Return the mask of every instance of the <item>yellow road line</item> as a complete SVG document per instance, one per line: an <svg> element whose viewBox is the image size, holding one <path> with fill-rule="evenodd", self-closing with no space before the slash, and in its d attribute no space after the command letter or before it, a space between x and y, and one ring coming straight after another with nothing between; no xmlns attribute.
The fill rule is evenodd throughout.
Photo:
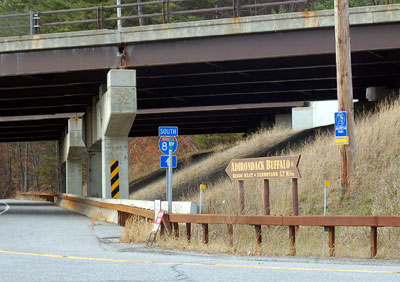
<svg viewBox="0 0 400 282"><path fill-rule="evenodd" d="M390 271L368 270L342 269L317 268L299 267L290 267L272 266L250 265L223 264L216 264L196 263L174 262L167 262L144 260L132 260L122 259L100 258L88 257L68 256L48 254L33 253L27 252L8 251L4 250L0 250L0 253L9 254L31 256L68 259L75 260L100 261L107 262L113 262L136 263L154 264L169 265L181 265L196 266L221 267L238 268L259 269L282 270L312 271L333 272L365 273L386 274L400 274L400 271Z"/></svg>

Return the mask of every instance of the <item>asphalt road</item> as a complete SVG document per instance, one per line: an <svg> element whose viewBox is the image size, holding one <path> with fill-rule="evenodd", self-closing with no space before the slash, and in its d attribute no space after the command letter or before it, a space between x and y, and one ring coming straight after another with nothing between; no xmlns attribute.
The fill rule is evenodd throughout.
<svg viewBox="0 0 400 282"><path fill-rule="evenodd" d="M4 200L0 202L0 281L146 281L282 281L400 281L400 266L386 262L371 260L357 260L286 258L253 257L249 258L224 255L206 255L195 253L187 253L130 247L129 245L117 243L121 228L110 224L105 224L92 228L89 218L65 210L44 202Z"/></svg>

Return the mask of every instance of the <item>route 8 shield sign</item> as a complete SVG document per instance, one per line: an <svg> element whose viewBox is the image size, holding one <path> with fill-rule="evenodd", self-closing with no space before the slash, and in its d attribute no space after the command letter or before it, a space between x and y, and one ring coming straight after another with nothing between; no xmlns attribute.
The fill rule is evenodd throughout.
<svg viewBox="0 0 400 282"><path fill-rule="evenodd" d="M166 155L170 154L169 153L169 140L170 138L174 139L173 150L172 148L172 153L176 152L178 146L178 142L176 137L161 137L159 140L159 147L162 153Z"/></svg>

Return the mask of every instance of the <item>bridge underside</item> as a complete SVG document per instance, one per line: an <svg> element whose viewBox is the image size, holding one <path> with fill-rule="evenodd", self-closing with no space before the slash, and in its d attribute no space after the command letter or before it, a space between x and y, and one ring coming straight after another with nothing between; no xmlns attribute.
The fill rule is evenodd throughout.
<svg viewBox="0 0 400 282"><path fill-rule="evenodd" d="M107 72L112 68L119 67L116 58L122 47L126 57L122 67L137 69L137 94L138 112L130 133L130 137L156 135L158 125L178 125L182 135L189 134L229 132L245 132L252 128L256 128L262 123L273 123L276 114L290 113L292 107L303 106L304 102L336 99L336 77L333 30L316 30L314 35L309 31L254 34L247 38L232 36L225 38L207 39L208 47L200 43L201 39L170 42L156 42L136 45L99 47L93 56L84 61L87 48L59 51L46 50L41 52L42 63L35 69L27 66L38 56L37 52L26 52L16 68L12 58L15 54L0 54L3 75L0 80L0 142L46 140L61 140L68 118L57 114L84 114L92 104L93 97L98 95L100 85L105 84ZM400 39L393 38L394 32L383 34L385 26L374 27L352 30L354 34L352 60L354 98L364 102L366 88L374 86L400 87L400 49L392 48ZM82 52L82 60L73 67L58 52ZM11 116L50 115L43 119L14 121ZM282 44L274 43L275 47L268 46L268 40L279 36ZM237 48L226 46L226 42L237 44ZM179 53L181 46L188 48L186 53ZM277 48L286 56L276 56ZM44 68L55 69L50 73L43 72ZM400 26L392 25L396 31ZM162 52L168 46L168 52ZM386 44L389 37L393 39Z"/></svg>

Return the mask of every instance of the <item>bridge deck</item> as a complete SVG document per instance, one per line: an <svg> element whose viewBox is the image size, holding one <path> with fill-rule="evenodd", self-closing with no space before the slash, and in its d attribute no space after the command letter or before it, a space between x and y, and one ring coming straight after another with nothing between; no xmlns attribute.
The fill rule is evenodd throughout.
<svg viewBox="0 0 400 282"><path fill-rule="evenodd" d="M98 94L98 86L106 82L106 74L109 69L118 67L133 68L137 70L138 113L130 135L135 136L156 135L159 123L179 125L181 134L221 132L242 132L258 126L261 121L272 123L276 113L288 113L294 104L272 108L268 106L242 109L239 105L235 109L211 108L217 106L281 103L336 99L336 79L334 45L333 11L285 14L128 28L120 32L107 30L2 38L0 42L0 117L68 113L83 113L91 106L92 98ZM400 5L352 8L350 20L352 24L351 33L354 95L356 99L365 100L365 88L373 86L400 87L400 37L395 35L400 34ZM63 133L62 125L66 119L48 119L40 122L13 121L0 122L0 141L50 139L59 139ZM214 110L204 111L204 106ZM166 111L174 107L176 112Z"/></svg>

